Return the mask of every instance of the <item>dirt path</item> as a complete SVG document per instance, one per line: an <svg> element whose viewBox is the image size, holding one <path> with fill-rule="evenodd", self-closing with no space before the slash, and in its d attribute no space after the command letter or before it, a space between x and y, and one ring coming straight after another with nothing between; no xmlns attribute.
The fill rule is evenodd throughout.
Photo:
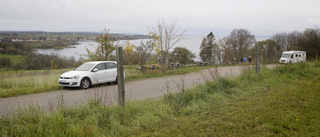
<svg viewBox="0 0 320 137"><path fill-rule="evenodd" d="M70 88L65 89L51 92L41 93L36 94L24 95L16 97L4 98L0 99L0 116L12 113L17 111L19 107L21 108L25 108L31 105L39 105L45 110L49 110L58 106L63 103L67 106L75 106L79 104L85 104L89 99L93 99L96 97L103 97L103 100L108 104L112 104L117 103L118 93L117 89L117 85L109 85L107 86L102 86L97 88L93 88L85 90ZM233 67L221 67L217 68L218 74L214 68L210 69L212 73L209 72L209 69L200 71L199 73L193 73L184 75L170 76L131 81L125 83L125 95L126 101L131 100L140 100L148 98L155 98L160 97L164 94L168 92L175 92L180 91L182 87L186 89L194 87L205 82L205 80L211 80L218 75L223 77L228 76L237 76L246 68L241 66L235 66ZM270 67L275 67L275 65L271 65Z"/></svg>

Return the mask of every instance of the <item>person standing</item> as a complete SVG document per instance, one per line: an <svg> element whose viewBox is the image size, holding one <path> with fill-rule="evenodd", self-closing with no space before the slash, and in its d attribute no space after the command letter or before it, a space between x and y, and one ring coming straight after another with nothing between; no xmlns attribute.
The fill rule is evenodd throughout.
<svg viewBox="0 0 320 137"><path fill-rule="evenodd" d="M248 61L249 59L249 64L251 64L251 56L249 56Z"/></svg>
<svg viewBox="0 0 320 137"><path fill-rule="evenodd" d="M246 63L247 59L246 57L243 57L243 62Z"/></svg>

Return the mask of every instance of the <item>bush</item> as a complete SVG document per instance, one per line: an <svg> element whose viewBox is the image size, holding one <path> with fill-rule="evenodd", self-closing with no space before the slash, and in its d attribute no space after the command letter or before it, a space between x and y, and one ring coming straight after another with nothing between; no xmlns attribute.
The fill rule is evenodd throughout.
<svg viewBox="0 0 320 137"><path fill-rule="evenodd" d="M29 53L24 59L24 65L25 69L29 70L33 70L50 69L56 69L71 68L76 67L79 63L79 61L76 61L74 57L68 58L64 57L64 58L59 57L59 56L54 54L50 55L41 54Z"/></svg>
<svg viewBox="0 0 320 137"><path fill-rule="evenodd" d="M5 58L0 58L0 68L10 68L12 64L11 60L9 59L11 58L7 58L3 57Z"/></svg>
<svg viewBox="0 0 320 137"><path fill-rule="evenodd" d="M24 69L24 67L23 63L16 63L18 64L14 64L12 68L16 71Z"/></svg>

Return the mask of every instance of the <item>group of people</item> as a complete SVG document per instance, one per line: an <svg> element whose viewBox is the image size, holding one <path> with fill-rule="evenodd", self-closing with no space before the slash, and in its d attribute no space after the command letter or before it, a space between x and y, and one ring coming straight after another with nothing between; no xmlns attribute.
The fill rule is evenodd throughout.
<svg viewBox="0 0 320 137"><path fill-rule="evenodd" d="M246 63L247 62L247 58L245 57L244 57L240 59L241 61L241 63ZM248 57L248 61L251 65L251 56ZM235 58L234 59L235 61Z"/></svg>

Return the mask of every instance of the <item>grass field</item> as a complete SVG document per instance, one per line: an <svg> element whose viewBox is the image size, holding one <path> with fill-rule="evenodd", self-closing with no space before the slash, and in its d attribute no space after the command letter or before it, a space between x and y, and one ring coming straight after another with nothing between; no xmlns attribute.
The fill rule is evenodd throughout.
<svg viewBox="0 0 320 137"><path fill-rule="evenodd" d="M212 82L208 82L193 89L182 91L178 93L165 95L163 98L154 100L149 99L141 101L127 102L125 108L117 106L108 106L104 104L105 100L102 98L97 98L89 99L89 103L73 107L68 107L61 105L48 113L41 110L41 107L36 105L31 106L27 109L21 109L15 114L8 117L4 117L0 119L0 134L4 136L319 136L320 134L320 68L320 62L314 63L291 64L276 68L271 70L262 68L258 76L253 70L247 69L239 77L233 78L219 78Z"/></svg>
<svg viewBox="0 0 320 137"><path fill-rule="evenodd" d="M14 64L22 62L23 58L23 56L19 55L10 55L0 54L0 58L8 58L13 62L11 63L15 63Z"/></svg>

